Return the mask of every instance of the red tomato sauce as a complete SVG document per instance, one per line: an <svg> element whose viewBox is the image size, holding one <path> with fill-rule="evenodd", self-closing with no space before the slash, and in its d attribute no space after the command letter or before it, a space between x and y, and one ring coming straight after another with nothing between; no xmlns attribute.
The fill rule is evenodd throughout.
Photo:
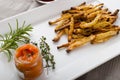
<svg viewBox="0 0 120 80"><path fill-rule="evenodd" d="M43 71L43 67L42 58L40 54L39 49L35 46L31 44L26 44L22 46L17 49L15 55L15 64L18 70L24 74L24 76L25 80L32 80L36 78L41 75L42 71Z"/></svg>

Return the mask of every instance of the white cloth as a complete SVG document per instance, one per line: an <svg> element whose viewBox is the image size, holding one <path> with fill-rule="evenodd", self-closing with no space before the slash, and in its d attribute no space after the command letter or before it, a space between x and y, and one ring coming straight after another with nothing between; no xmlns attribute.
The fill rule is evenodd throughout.
<svg viewBox="0 0 120 80"><path fill-rule="evenodd" d="M0 0L0 20L14 15L20 13L29 9L30 8L32 8L38 6L38 4L33 0Z"/></svg>

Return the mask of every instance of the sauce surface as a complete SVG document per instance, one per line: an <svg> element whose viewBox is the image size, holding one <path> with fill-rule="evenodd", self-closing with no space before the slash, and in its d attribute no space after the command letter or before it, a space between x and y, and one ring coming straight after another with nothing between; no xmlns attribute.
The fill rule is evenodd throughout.
<svg viewBox="0 0 120 80"><path fill-rule="evenodd" d="M29 62L29 63L33 61L39 54L39 51L37 47L33 45L29 44L27 44L23 46L18 48L17 51L16 57L17 57L19 61L24 62Z"/></svg>

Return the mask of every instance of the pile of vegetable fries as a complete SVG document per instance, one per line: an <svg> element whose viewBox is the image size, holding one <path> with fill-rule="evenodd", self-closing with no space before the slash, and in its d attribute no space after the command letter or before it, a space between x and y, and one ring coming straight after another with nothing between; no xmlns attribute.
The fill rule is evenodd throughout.
<svg viewBox="0 0 120 80"><path fill-rule="evenodd" d="M68 53L74 49L83 45L84 45L89 42L92 44L100 43L104 42L108 40L112 37L116 35L117 35L120 30L120 27L116 25L113 24L116 20L118 18L118 14L119 10L118 9L113 12L113 13L108 10L108 8L103 8L104 4L103 3L96 5L88 4L87 5L85 1L84 3L80 4L79 6L71 7L71 9L66 10L62 11L61 17L57 19L54 21L50 21L49 24L52 25L58 25L55 28L55 30L56 34L57 34L53 40L55 42L59 41L62 35L67 35L68 37L68 42L57 47L58 49L61 48L66 47L67 49L67 53Z"/></svg>

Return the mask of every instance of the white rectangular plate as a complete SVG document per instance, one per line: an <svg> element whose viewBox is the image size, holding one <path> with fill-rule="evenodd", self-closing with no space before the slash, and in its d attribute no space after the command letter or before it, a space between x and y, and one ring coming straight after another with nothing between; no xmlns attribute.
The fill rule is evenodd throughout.
<svg viewBox="0 0 120 80"><path fill-rule="evenodd" d="M5 34L3 33L9 32L9 28L7 24L10 22L14 30L16 28L15 24L15 20L18 19L20 24L22 24L24 20L28 23L30 23L33 25L34 29L31 33L31 39L37 41L38 41L41 36L45 36L47 39L47 43L50 45L51 49L51 53L55 56L56 68L54 71L50 71L48 75L47 75L44 73L42 74L38 80L71 80L76 78L82 75L98 66L115 57L118 55L119 55L120 49L120 35L114 37L110 40L104 43L93 45L88 44L80 48L73 51L69 54L68 55L65 51L65 49L59 50L57 50L56 46L66 42L66 36L63 36L59 42L57 43L53 43L52 40L56 34L54 32L54 27L48 25L48 21L54 20L55 19L59 17L62 10L64 10L68 9L73 6L76 6L85 1L86 0L58 0L58 1L42 6L15 16L10 18L5 19L1 21L0 22L0 34ZM5 55L4 54L0 54L0 80L20 80L17 74L17 72L14 64L14 60L12 60L9 64ZM109 4L109 2L110 1L106 0L105 5L106 3L108 7L111 11L113 9L114 5ZM119 24L120 23L120 19L118 19L116 23L117 24ZM101 3L98 1L94 1L96 2L89 2L92 3ZM115 4L115 0L114 3L112 4ZM119 4L118 5L120 8ZM117 1L116 2L117 4Z"/></svg>

